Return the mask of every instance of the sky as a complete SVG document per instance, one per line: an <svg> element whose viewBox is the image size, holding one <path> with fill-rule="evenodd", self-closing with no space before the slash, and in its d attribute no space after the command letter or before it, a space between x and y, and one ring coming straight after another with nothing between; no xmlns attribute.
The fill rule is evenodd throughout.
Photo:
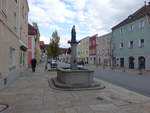
<svg viewBox="0 0 150 113"><path fill-rule="evenodd" d="M29 13L29 22L31 25L34 21L35 22L37 23L40 31L40 40L44 41L47 45L49 42L52 34L56 29L60 37L60 47L69 47L68 40L72 39L71 38L71 30L73 25L77 26L76 27L77 40L81 40L85 37L90 36L97 34L100 36L106 34L110 32L112 27L118 24L126 18L144 5L144 1L150 2L147 0L28 0L30 10Z"/></svg>

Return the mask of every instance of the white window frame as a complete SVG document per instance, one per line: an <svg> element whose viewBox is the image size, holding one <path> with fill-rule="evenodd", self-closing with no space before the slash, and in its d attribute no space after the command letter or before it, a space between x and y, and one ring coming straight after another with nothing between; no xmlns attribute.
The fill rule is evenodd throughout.
<svg viewBox="0 0 150 113"><path fill-rule="evenodd" d="M133 41L129 41L128 47L130 48L134 48L134 42ZM133 42L133 43L131 47L131 42Z"/></svg>
<svg viewBox="0 0 150 113"><path fill-rule="evenodd" d="M93 47L95 44L95 40L91 41L93 42Z"/></svg>
<svg viewBox="0 0 150 113"><path fill-rule="evenodd" d="M14 29L16 33L18 29L17 17L17 13L15 12L14 12Z"/></svg>
<svg viewBox="0 0 150 113"><path fill-rule="evenodd" d="M123 32L123 28L121 26L120 31L121 35Z"/></svg>
<svg viewBox="0 0 150 113"><path fill-rule="evenodd" d="M139 47L142 48L144 47L144 43L141 43L143 42L141 41L145 39L141 39L139 41ZM145 42L145 41L144 40L144 42Z"/></svg>
<svg viewBox="0 0 150 113"><path fill-rule="evenodd" d="M129 26L129 31L132 32L134 28L134 26L135 25L131 24Z"/></svg>
<svg viewBox="0 0 150 113"><path fill-rule="evenodd" d="M91 39L89 45L92 46L92 42Z"/></svg>
<svg viewBox="0 0 150 113"><path fill-rule="evenodd" d="M123 48L124 45L122 41L120 44L120 49Z"/></svg>
<svg viewBox="0 0 150 113"><path fill-rule="evenodd" d="M9 64L11 69L13 67L16 66L16 52L15 48L10 47L10 54L9 52L10 60L9 58L10 62Z"/></svg>
<svg viewBox="0 0 150 113"><path fill-rule="evenodd" d="M139 24L139 29L143 29L145 26L145 21L143 20L141 20Z"/></svg>
<svg viewBox="0 0 150 113"><path fill-rule="evenodd" d="M2 15L7 16L7 0L0 0L0 11L4 14Z"/></svg>

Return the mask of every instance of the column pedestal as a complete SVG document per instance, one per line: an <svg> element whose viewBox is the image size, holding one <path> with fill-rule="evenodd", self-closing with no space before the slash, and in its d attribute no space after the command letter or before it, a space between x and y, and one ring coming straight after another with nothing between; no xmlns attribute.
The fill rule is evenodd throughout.
<svg viewBox="0 0 150 113"><path fill-rule="evenodd" d="M71 46L71 58L70 63L71 61L71 66L70 66L72 70L77 70L78 69L77 66L77 50L76 52L77 48L77 44L80 42L72 42L68 41L68 42Z"/></svg>

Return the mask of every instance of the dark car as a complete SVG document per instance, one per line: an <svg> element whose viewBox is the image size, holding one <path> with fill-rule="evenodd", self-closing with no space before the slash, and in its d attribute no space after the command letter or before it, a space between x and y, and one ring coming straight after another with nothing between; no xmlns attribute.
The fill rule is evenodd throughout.
<svg viewBox="0 0 150 113"><path fill-rule="evenodd" d="M85 62L82 61L78 62L78 65L84 65L84 63Z"/></svg>

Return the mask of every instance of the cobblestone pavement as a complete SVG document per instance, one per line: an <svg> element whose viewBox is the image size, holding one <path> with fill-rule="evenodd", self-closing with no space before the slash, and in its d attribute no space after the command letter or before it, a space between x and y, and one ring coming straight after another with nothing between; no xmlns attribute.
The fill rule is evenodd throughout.
<svg viewBox="0 0 150 113"><path fill-rule="evenodd" d="M103 81L99 81L103 83L104 83L106 87L104 90L76 91L61 91L55 90L50 88L48 84L48 79L56 76L56 72L53 71L49 72L44 72L44 66L40 65L35 73L32 73L30 70L22 74L22 76L20 77L6 88L0 92L0 103L8 104L9 105L8 109L2 112L3 113L150 113L150 98L146 97L130 91L111 84Z"/></svg>

